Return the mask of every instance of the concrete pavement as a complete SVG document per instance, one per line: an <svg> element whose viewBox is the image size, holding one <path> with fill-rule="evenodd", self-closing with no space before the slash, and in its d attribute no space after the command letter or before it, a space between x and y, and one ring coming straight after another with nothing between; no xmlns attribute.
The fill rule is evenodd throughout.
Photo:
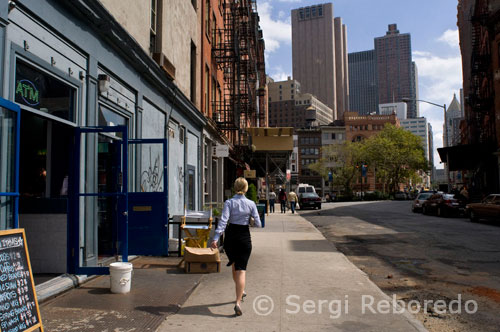
<svg viewBox="0 0 500 332"><path fill-rule="evenodd" d="M156 331L196 331L202 329L215 329L221 331L314 331L322 330L335 331L426 331L422 324L407 312L396 306L392 307L392 300L386 295L360 270L349 261L307 221L299 215L289 213L285 214L275 213L266 217L266 228L252 230L253 250L248 269L246 291L248 295L242 306L243 316L234 317L234 287L230 269L223 264L222 273L207 275L176 314L168 317ZM226 255L222 255L226 262Z"/></svg>

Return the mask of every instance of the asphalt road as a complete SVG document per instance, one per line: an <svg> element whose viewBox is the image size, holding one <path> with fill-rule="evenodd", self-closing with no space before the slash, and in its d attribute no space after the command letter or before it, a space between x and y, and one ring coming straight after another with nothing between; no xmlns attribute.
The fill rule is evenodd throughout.
<svg viewBox="0 0 500 332"><path fill-rule="evenodd" d="M326 237L356 265L361 269L384 291L390 296L394 294L408 303L415 299L422 307L421 311L413 301L414 314L431 331L500 331L500 246L500 223L472 223L466 218L443 218L411 213L411 201L383 201L379 202L344 203L325 203L322 210L301 210L300 214L315 225ZM439 300L444 300L447 305L444 313L442 307L432 305ZM474 303L469 301L467 313L465 303L470 300L478 304L474 311ZM423 310L424 300L429 302L427 310ZM458 300L460 300L461 313L457 313L458 309Z"/></svg>

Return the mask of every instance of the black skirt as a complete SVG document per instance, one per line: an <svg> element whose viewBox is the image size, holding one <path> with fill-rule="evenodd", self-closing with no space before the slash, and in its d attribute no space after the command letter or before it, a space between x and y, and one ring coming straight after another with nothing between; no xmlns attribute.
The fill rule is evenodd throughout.
<svg viewBox="0 0 500 332"><path fill-rule="evenodd" d="M247 264L251 253L252 247L251 238L249 229L249 225L243 225L233 224L229 223L225 231L224 245L224 249L229 259L229 263L226 265L229 266L235 263L235 270L246 270Z"/></svg>

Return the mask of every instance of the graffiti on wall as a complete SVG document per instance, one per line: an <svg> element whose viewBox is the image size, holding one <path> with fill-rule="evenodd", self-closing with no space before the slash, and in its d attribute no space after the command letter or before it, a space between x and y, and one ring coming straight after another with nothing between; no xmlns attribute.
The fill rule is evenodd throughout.
<svg viewBox="0 0 500 332"><path fill-rule="evenodd" d="M144 192L163 192L163 182L164 170L162 158L162 151L158 151L153 162L153 154L152 147L149 147L149 164L146 169L142 171L141 178L141 190Z"/></svg>

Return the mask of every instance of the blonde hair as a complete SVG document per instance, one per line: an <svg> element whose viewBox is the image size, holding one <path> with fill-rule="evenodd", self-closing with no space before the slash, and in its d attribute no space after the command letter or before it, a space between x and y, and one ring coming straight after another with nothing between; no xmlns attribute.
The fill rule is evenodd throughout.
<svg viewBox="0 0 500 332"><path fill-rule="evenodd" d="M242 177L240 177L236 179L234 183L234 189L238 195L243 195L247 192L248 188L248 183L246 179Z"/></svg>

